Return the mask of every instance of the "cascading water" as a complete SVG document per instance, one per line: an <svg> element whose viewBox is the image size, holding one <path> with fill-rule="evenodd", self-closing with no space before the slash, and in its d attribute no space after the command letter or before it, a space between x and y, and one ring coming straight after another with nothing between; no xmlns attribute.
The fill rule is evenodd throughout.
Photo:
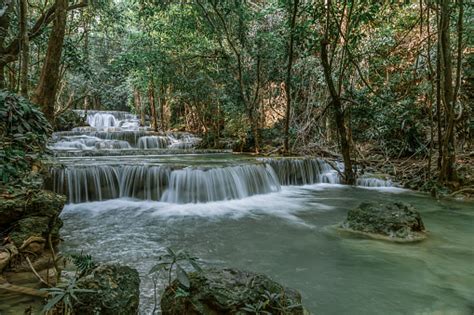
<svg viewBox="0 0 474 315"><path fill-rule="evenodd" d="M78 127L74 128L70 131L57 132L53 134L52 142L49 148L63 152L68 151L90 151L111 150L150 149L163 149L167 148L180 150L181 149L191 149L195 147L201 139L191 134L185 132L165 133L159 133L150 131L148 127L140 127L137 116L126 112L114 111L103 112L103 111L87 111L77 111L80 115L87 115L86 120L90 126Z"/></svg>
<svg viewBox="0 0 474 315"><path fill-rule="evenodd" d="M280 191L280 186L297 185L309 185L319 183L337 184L341 182L339 172L343 170L343 165L336 165L337 170L324 160L312 158L293 158L237 159L233 157L226 162L207 160L205 155L199 155L205 159L196 164L199 158L190 159L187 163L179 163L179 159L170 165L162 156L155 156L147 159L140 157L140 153L150 151L155 154L156 150L173 149L180 150L194 148L201 140L190 133L178 132L156 133L139 126L138 118L130 113L114 111L110 112L88 111L86 117L91 127L77 127L73 131L55 133L50 148L57 152L72 153L77 159L63 159L64 166L51 169L50 187L56 191L67 195L70 203L77 203L122 198L149 200L180 204L187 203L201 203L237 199ZM391 187L391 182L373 178L359 178L357 185L373 187ZM127 157L109 160L99 159L100 156L112 157L114 151L124 151ZM92 159L85 156L97 156ZM79 114L86 115L82 110Z"/></svg>
<svg viewBox="0 0 474 315"><path fill-rule="evenodd" d="M73 203L112 199L122 197L150 200L158 200L171 203L191 203L238 199L258 194L263 194L279 191L281 185L302 185L320 183L339 183L339 177L336 171L327 163L319 159L264 159L241 165L227 166L218 165L204 166L180 166L173 168L165 164L159 165L150 165L148 161L135 161L133 165L120 165L116 162L109 164L82 165L72 162L63 168L56 168L52 170L52 178L54 190L67 195L69 201Z"/></svg>
<svg viewBox="0 0 474 315"><path fill-rule="evenodd" d="M204 170L189 168L173 171L170 176L170 181L169 186L162 197L162 201L173 203L190 203L205 202L234 199L239 199L258 194L263 194L278 191L280 190L280 185L276 176L272 168L261 165L243 165L237 166Z"/></svg>
<svg viewBox="0 0 474 315"><path fill-rule="evenodd" d="M366 177L362 177L357 179L356 185L358 186L369 187L393 187L393 182L389 180L380 179L378 178Z"/></svg>
<svg viewBox="0 0 474 315"><path fill-rule="evenodd" d="M319 159L288 159L261 159L273 168L278 176L281 185L305 185L317 183L326 183L335 184L340 183L340 179L336 170L331 167L331 165L324 161Z"/></svg>

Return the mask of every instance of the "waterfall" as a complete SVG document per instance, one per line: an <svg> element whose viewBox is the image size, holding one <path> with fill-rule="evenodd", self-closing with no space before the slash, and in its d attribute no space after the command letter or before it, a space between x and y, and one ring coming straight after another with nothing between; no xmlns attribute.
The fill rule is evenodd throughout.
<svg viewBox="0 0 474 315"><path fill-rule="evenodd" d="M263 194L280 190L280 184L271 166L260 165L245 165L206 169L189 168L173 170L166 166L135 165L117 166L104 165L80 166L69 165L64 168L53 168L51 172L53 183L53 190L67 195L69 202L73 203L104 200L122 197L126 197L149 200L158 200L175 203L190 203L237 199L259 194Z"/></svg>
<svg viewBox="0 0 474 315"><path fill-rule="evenodd" d="M381 179L368 177L362 177L357 179L356 184L357 186L372 187L392 187L394 186L392 182L393 181Z"/></svg>
<svg viewBox="0 0 474 315"><path fill-rule="evenodd" d="M335 184L340 183L340 178L336 170L333 169L328 163L323 160L311 158L299 159L290 158L286 159L271 159L268 158L260 160L269 165L275 170L281 185L305 185L317 183L326 183Z"/></svg>
<svg viewBox="0 0 474 315"><path fill-rule="evenodd" d="M148 149L167 148L170 144L171 142L168 136L143 136L138 139L138 145L137 143L138 148L143 149Z"/></svg>
<svg viewBox="0 0 474 315"><path fill-rule="evenodd" d="M243 165L239 166L225 167L205 170L188 168L171 172L169 187L165 192L161 200L165 202L176 203L193 203L235 199L239 199L258 194L263 194L278 191L280 190L280 185L276 176L271 167L266 167L262 165Z"/></svg>
<svg viewBox="0 0 474 315"><path fill-rule="evenodd" d="M129 149L131 148L130 144L126 141L116 140L106 140L93 136L81 135L79 136L68 136L60 138L60 140L54 143L50 148L54 150L83 150L81 151L96 149Z"/></svg>
<svg viewBox="0 0 474 315"><path fill-rule="evenodd" d="M82 166L76 167L72 166L63 168L52 168L53 191L67 195L69 203L77 203L91 201L112 199L120 197L119 174L116 168L106 165L94 166Z"/></svg>
<svg viewBox="0 0 474 315"><path fill-rule="evenodd" d="M174 203L192 203L239 199L258 194L263 194L279 191L281 185L306 185L318 183L340 184L339 174L324 160L307 158L303 159L287 158L285 159L260 159L260 163L229 166L200 167L192 166L176 169L166 165L100 165L76 165L72 163L62 168L55 168L51 170L53 184L52 188L55 192L66 194L70 203L94 201L125 197L147 200L153 200ZM367 177L357 179L357 185L369 187L393 187L392 181ZM92 139L85 139L82 145L87 145Z"/></svg>

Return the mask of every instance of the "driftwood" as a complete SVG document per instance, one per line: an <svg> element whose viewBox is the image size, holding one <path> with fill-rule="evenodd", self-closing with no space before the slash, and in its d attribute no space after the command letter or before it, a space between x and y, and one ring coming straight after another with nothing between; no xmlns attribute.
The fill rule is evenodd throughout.
<svg viewBox="0 0 474 315"><path fill-rule="evenodd" d="M9 284L11 283L5 282L7 283L0 283L0 291L4 290L16 293L23 294L40 297L46 298L49 296L49 292L43 291L36 289L20 286Z"/></svg>

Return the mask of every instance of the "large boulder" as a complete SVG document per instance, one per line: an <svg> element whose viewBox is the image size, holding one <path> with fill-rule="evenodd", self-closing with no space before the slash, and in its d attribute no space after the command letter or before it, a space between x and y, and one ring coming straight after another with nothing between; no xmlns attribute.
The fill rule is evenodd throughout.
<svg viewBox="0 0 474 315"><path fill-rule="evenodd" d="M94 290L94 293L78 293L77 295L79 302L74 301L74 312L77 314L126 315L138 314L139 298L139 287L140 281L138 272L130 267L113 264L103 264L95 268L86 275L77 281L78 288Z"/></svg>
<svg viewBox="0 0 474 315"><path fill-rule="evenodd" d="M364 202L354 209L350 210L345 221L340 224L340 228L346 231L362 234L375 238L398 242L404 242L419 241L426 238L426 231L420 215L413 206L401 202L387 203L372 203Z"/></svg>
<svg viewBox="0 0 474 315"><path fill-rule="evenodd" d="M59 240L59 229L62 225L62 221L59 217L66 200L64 196L56 194L52 192L43 190L20 190L10 194L2 194L0 200L0 233L10 237L11 241L19 248L28 238L35 236L42 237L47 239L50 234L54 245Z"/></svg>
<svg viewBox="0 0 474 315"><path fill-rule="evenodd" d="M227 269L210 269L199 273L195 272L189 274L190 286L183 295L183 290L177 280L167 287L161 299L161 309L163 315L176 315L180 314L197 315L238 314L247 314L256 313L249 310L253 307L262 307L259 311L266 311L275 314L292 314L296 315L305 314L304 308L301 304L301 295L295 290L286 288L264 275L255 273L226 268Z"/></svg>

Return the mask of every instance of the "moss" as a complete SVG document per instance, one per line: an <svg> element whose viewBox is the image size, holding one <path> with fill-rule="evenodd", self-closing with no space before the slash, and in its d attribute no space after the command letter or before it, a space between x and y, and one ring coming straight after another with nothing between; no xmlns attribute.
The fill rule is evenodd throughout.
<svg viewBox="0 0 474 315"><path fill-rule="evenodd" d="M267 301L265 297L265 292L279 294L279 298L274 301L268 301L264 309L273 314L281 314L281 308L289 307L285 314L304 314L304 310L301 304L301 295L296 291L283 286L264 275L229 268L221 270L215 269L206 270L204 273L190 273L189 277L191 285L187 296L176 296L179 285L177 280L167 287L162 297L161 302L162 315L191 314L248 314L243 308L248 305L257 305L258 303ZM289 306L294 306L291 310Z"/></svg>

